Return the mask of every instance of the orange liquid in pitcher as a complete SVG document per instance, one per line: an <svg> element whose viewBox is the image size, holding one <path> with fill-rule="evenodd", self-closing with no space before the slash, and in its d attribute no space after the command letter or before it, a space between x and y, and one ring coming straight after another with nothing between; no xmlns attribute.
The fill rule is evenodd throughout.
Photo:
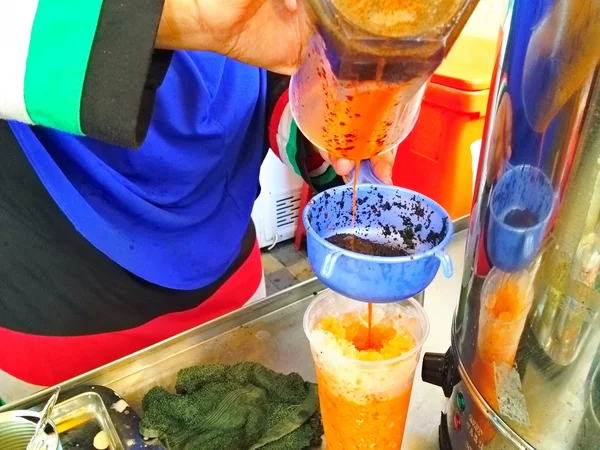
<svg viewBox="0 0 600 450"><path fill-rule="evenodd" d="M390 137L393 133L396 125L392 119L395 115L393 111L399 107L400 97L403 87L381 81L385 60L381 59L378 63L375 81L357 81L345 82L345 88L347 95L340 97L336 83L322 83L322 90L325 97L325 127L321 129L326 151L338 157L359 161L368 159L388 150L396 143L390 143ZM327 76L322 72L323 77Z"/></svg>
<svg viewBox="0 0 600 450"><path fill-rule="evenodd" d="M366 386L358 383L355 387L344 385L344 392L339 391L340 382L335 379L336 375L325 372L317 365L317 378L319 389L319 395L327 448L343 450L362 449L390 449L398 450L403 437L412 387L412 380L397 380L400 386L406 384L405 388L394 392L387 396L375 396L366 392L362 394ZM318 324L317 329L327 332L334 337L342 354L352 359L363 361L381 361L398 357L412 350L417 345L414 336L406 329L395 327L385 318L369 330L365 325L365 318L355 313L349 313L340 319L335 317L325 318Z"/></svg>
<svg viewBox="0 0 600 450"><path fill-rule="evenodd" d="M396 83L382 80L385 63L384 57L377 62L376 71L373 80L340 80L331 71L321 44L314 42L298 75L292 79L292 109L298 125L304 135L308 137L313 144L335 157L341 157L354 161L368 159L393 148L404 134L416 105L406 105L411 91L405 83Z"/></svg>
<svg viewBox="0 0 600 450"><path fill-rule="evenodd" d="M388 118L393 117L393 109L398 107L398 98L401 88L373 81L371 90L362 91L367 87L362 86L342 100L337 100L327 112L325 120L327 124L322 133L326 146L327 151L335 156L353 160L361 160L368 159L386 151L392 146L388 138L393 131L394 123Z"/></svg>

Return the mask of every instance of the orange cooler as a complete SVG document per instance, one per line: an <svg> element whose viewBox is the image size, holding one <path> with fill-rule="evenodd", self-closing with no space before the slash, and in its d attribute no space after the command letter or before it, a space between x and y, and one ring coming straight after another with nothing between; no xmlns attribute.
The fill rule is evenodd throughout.
<svg viewBox="0 0 600 450"><path fill-rule="evenodd" d="M473 172L470 146L482 137L491 80L497 48L497 38L462 35L455 44L448 57L433 75L425 93L421 111L415 127L405 140L400 144L393 171L394 184L417 191L432 198L445 208L453 219L469 214L472 206Z"/></svg>

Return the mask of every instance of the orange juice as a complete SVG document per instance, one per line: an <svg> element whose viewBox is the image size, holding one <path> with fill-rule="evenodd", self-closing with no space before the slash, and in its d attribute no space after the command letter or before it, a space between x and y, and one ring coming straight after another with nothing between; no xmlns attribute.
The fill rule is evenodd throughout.
<svg viewBox="0 0 600 450"><path fill-rule="evenodd" d="M503 388L497 384L503 381L498 379L497 373L503 366L512 369L521 337L532 302L532 293L531 282L526 271L515 274L504 273L494 268L488 276L484 284L481 297L482 301L476 351L471 371L473 380L479 391L487 402L495 411L499 411L498 391ZM478 410L475 414L475 418L482 428L483 433L481 439L484 444L490 441L495 434L494 428L483 416Z"/></svg>
<svg viewBox="0 0 600 450"><path fill-rule="evenodd" d="M374 399L366 404L358 403L336 393L335 388L329 387L328 378L317 369L317 380L319 388L319 396L327 449L366 449L399 450L402 442L411 392L410 388L395 397L386 399Z"/></svg>
<svg viewBox="0 0 600 450"><path fill-rule="evenodd" d="M493 268L486 280L482 290L482 302L480 314L476 354L480 364L504 364L512 367L515 359L519 343L532 302L533 293L531 283L528 279L526 271L521 274L507 274Z"/></svg>
<svg viewBox="0 0 600 450"><path fill-rule="evenodd" d="M372 303L368 303L368 320L367 327L368 325L367 343L367 347L370 347L372 344L372 328L373 318L372 314L373 310L373 305Z"/></svg>
<svg viewBox="0 0 600 450"><path fill-rule="evenodd" d="M373 322L370 333L368 325L369 313L367 304L349 299L328 290L316 299L307 311L304 322L305 330L309 338L316 368L320 402L327 449L351 450L356 449L401 449L415 370L420 356L420 351L428 331L428 322L422 306L412 300L389 304L373 304L371 315Z"/></svg>

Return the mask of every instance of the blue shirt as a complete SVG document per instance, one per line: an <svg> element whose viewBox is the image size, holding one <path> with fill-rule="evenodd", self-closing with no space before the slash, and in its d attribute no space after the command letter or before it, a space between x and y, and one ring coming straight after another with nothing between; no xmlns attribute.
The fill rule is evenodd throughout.
<svg viewBox="0 0 600 450"><path fill-rule="evenodd" d="M147 139L139 150L125 149L84 137L78 137L47 128L34 128L18 123L10 123L15 135L41 180L57 204L79 232L95 247L121 266L147 281L169 288L187 290L204 287L221 277L239 253L241 241L249 223L253 204L257 195L260 165L267 149L266 134L266 72L214 54L195 52L176 52L163 84L158 92L154 113Z"/></svg>

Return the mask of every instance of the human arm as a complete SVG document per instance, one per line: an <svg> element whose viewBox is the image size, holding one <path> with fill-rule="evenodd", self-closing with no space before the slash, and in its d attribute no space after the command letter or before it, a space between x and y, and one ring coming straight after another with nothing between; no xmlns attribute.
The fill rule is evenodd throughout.
<svg viewBox="0 0 600 450"><path fill-rule="evenodd" d="M75 134L88 136L129 147L138 147L145 137L150 121L156 90L160 85L168 67L171 55L171 51L155 50L154 45L162 11L162 2L154 0L139 0L128 2L117 0L89 0L85 2L74 0L21 0L17 2L0 2L0 52L2 59L0 74L0 118L47 126Z"/></svg>
<svg viewBox="0 0 600 450"><path fill-rule="evenodd" d="M270 147L280 160L300 176L316 191L320 191L343 184L343 178L337 174L331 164L320 155L300 131L292 117L288 97L289 77L269 73L267 84L267 107L268 139Z"/></svg>
<svg viewBox="0 0 600 450"><path fill-rule="evenodd" d="M311 28L310 21L304 7L304 3L293 0L166 0L157 38L157 47L170 49L199 50L212 51L242 62L267 69L273 72L291 75L302 60Z"/></svg>
<svg viewBox="0 0 600 450"><path fill-rule="evenodd" d="M17 2L0 1L0 119L15 120L34 125L43 125L78 135L83 135L131 148L141 146L149 126L156 92L168 68L172 50L176 48L213 51L274 70L289 73L301 58L304 35L300 31L308 21L301 20L293 0L132 0L125 2L118 0L21 0ZM276 35L278 45L272 46Z"/></svg>

